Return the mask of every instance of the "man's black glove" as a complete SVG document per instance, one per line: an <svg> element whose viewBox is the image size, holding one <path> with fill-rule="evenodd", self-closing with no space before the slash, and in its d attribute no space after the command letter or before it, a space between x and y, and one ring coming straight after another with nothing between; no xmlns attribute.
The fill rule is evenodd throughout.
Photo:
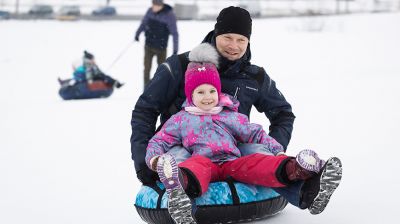
<svg viewBox="0 0 400 224"><path fill-rule="evenodd" d="M157 173L151 170L147 167L145 167L137 172L137 178L145 185L154 185L159 178Z"/></svg>
<svg viewBox="0 0 400 224"><path fill-rule="evenodd" d="M135 41L139 41L139 36L135 36L134 39Z"/></svg>

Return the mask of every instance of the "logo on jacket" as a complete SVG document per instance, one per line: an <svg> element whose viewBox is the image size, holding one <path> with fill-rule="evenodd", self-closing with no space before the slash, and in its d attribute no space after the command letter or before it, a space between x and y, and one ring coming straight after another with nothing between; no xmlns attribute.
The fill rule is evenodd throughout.
<svg viewBox="0 0 400 224"><path fill-rule="evenodd" d="M246 86L246 88L254 91L258 91L258 89L252 87Z"/></svg>

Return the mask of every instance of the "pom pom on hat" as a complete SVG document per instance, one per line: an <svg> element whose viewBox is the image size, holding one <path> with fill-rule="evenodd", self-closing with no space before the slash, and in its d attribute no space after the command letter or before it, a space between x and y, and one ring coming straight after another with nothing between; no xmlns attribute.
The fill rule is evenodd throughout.
<svg viewBox="0 0 400 224"><path fill-rule="evenodd" d="M214 64L217 68L218 67L219 59L219 55L215 47L208 43L202 43L193 49L189 54L189 61L191 62L195 62L204 63L206 62Z"/></svg>
<svg viewBox="0 0 400 224"><path fill-rule="evenodd" d="M208 84L213 85L217 90L219 96L221 93L221 84L219 74L217 68L219 59L219 55L216 49L211 45L207 43L203 43L193 49L189 54L189 59L190 63L188 64L187 69L185 73L185 94L189 103L192 103L192 94L194 90L199 86L203 84Z"/></svg>

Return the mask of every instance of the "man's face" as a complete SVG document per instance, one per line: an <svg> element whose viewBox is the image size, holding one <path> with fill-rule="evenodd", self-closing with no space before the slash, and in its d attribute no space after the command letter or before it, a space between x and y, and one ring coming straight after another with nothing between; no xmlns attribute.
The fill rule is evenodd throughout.
<svg viewBox="0 0 400 224"><path fill-rule="evenodd" d="M242 35L233 33L225 33L227 34L222 34L217 36L216 39L216 47L220 54L229 60L232 61L240 59L245 53L249 42L248 38Z"/></svg>
<svg viewBox="0 0 400 224"><path fill-rule="evenodd" d="M155 13L159 12L163 7L163 5L153 4L152 7L152 11Z"/></svg>

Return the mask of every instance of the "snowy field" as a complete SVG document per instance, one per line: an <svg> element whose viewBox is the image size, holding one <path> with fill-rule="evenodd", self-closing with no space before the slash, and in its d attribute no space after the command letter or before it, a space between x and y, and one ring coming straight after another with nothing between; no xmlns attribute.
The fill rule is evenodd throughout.
<svg viewBox="0 0 400 224"><path fill-rule="evenodd" d="M131 111L142 90L143 35L140 42L129 45L139 21L125 22L112 21L106 22L13 21L0 21L0 223L7 224L109 224L113 223L126 224L143 223L133 205L140 184L136 179L133 164L130 158L130 125ZM399 151L400 99L400 14L368 14L330 17L265 19L255 20L251 42L254 63L264 66L292 106L297 117L293 137L287 153L293 155L305 147L315 149L324 157L339 156L344 164L343 180L324 213L315 217L290 205L279 215L257 223L281 224L286 223L328 224L360 223L364 224L387 223L396 223L399 216L396 202L400 201ZM63 101L58 95L57 77L71 77L71 62L79 57L85 49L95 54L100 68L127 84L107 99L71 101ZM214 22L179 21L181 52L188 50L197 45L213 26ZM268 120L254 109L251 122L262 123L267 129ZM128 46L126 53L110 68L112 61Z"/></svg>

